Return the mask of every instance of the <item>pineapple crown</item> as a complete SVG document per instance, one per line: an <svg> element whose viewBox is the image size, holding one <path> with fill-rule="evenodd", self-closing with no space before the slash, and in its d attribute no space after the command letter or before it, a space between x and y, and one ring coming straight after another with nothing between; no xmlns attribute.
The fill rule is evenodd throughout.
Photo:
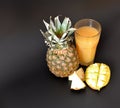
<svg viewBox="0 0 120 108"><path fill-rule="evenodd" d="M60 16L56 16L54 19L54 20L53 22L51 15L50 18L50 24L48 23L44 20L43 21L47 30L48 31L44 32L41 30L40 31L44 37L45 38L45 42L50 48L59 47L57 48L62 47L64 47L68 45L68 42L71 42L73 39L74 38L70 35L77 29L70 27L72 26L71 21L68 17L65 17L62 23L60 22L59 17Z"/></svg>

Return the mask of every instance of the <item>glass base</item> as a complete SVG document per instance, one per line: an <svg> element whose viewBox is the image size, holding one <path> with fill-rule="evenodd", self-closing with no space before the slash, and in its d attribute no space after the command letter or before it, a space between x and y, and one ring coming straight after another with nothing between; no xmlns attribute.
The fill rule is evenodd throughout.
<svg viewBox="0 0 120 108"><path fill-rule="evenodd" d="M88 62L89 63L81 62L80 60L79 64L83 66L88 66L94 63L94 61Z"/></svg>

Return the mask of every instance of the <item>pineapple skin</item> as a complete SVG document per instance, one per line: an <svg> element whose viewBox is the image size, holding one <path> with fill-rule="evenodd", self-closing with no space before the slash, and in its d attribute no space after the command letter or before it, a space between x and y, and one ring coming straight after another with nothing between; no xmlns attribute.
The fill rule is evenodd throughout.
<svg viewBox="0 0 120 108"><path fill-rule="evenodd" d="M54 75L58 77L63 77L61 78L66 77L67 77L71 74L77 69L78 69L79 65L79 61L77 52L74 46L75 45L69 45L68 47L60 49L57 48L55 49L48 48L46 56L47 66L48 64L49 69Z"/></svg>

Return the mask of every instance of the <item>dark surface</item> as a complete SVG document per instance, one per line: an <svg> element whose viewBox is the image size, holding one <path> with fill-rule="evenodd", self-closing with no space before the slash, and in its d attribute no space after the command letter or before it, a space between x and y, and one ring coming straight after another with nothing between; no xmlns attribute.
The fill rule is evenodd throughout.
<svg viewBox="0 0 120 108"><path fill-rule="evenodd" d="M116 0L72 0L68 1L62 0L57 1L57 0L23 0L1 0L0 3L0 108L89 108L113 108L120 107L119 96L120 98L120 84L119 86L120 78L120 31L120 2ZM72 20L73 26L78 19L87 18L92 18L100 22L102 26L102 32L101 37L96 56L95 62L103 62L109 65L111 69L112 74L111 79L109 84L99 92L91 90L88 86L85 90L77 91L70 91L70 84L67 79L56 78L53 74L50 73L46 64L45 57L47 48L45 44L42 36L38 29L46 30L42 21L44 19L49 22L49 15L53 16L59 15L68 16Z"/></svg>

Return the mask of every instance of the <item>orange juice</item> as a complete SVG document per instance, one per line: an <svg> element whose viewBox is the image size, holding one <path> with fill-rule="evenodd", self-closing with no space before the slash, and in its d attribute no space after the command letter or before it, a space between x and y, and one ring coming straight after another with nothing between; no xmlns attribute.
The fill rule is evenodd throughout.
<svg viewBox="0 0 120 108"><path fill-rule="evenodd" d="M75 31L75 37L76 47L79 57L81 66L82 65L86 65L86 66L93 63L94 61L95 54L96 52L96 48L99 40L100 34L98 30L96 28L88 26L83 26L79 28Z"/></svg>

